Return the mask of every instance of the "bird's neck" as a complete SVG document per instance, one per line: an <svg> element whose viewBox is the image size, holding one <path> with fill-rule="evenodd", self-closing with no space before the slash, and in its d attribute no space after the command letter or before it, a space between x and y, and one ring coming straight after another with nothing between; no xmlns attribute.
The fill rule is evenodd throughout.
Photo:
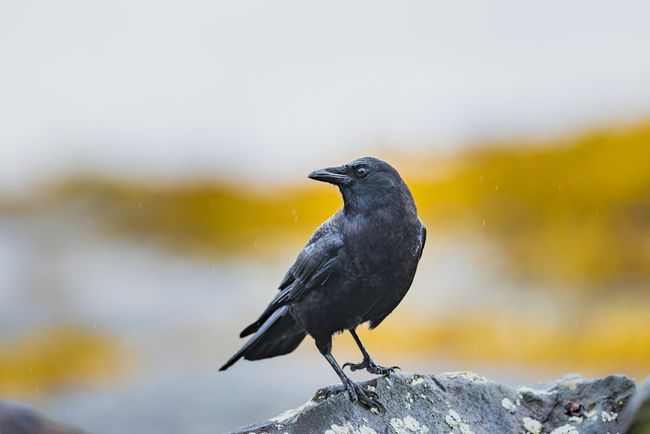
<svg viewBox="0 0 650 434"><path fill-rule="evenodd" d="M376 218L397 219L412 215L417 216L417 213L414 201L409 191L404 192L398 191L387 191L382 195L376 195L371 198L354 195L342 190L344 205L343 211L346 216L364 216Z"/></svg>

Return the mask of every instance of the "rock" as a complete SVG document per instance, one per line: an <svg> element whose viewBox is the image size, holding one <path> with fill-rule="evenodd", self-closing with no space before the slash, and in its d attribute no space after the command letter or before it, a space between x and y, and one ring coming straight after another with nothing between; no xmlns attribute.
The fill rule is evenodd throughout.
<svg viewBox="0 0 650 434"><path fill-rule="evenodd" d="M435 375L395 374L361 383L362 387L377 393L386 410L377 414L351 402L341 386L332 386L319 390L311 400L299 407L269 420L236 430L234 433L268 433L376 434L383 433L410 434L588 434L627 433L629 427L636 434L650 434L650 380L637 395L635 381L623 376L613 376L591 380L572 375L544 385L513 387L491 381L473 373L463 372Z"/></svg>
<svg viewBox="0 0 650 434"><path fill-rule="evenodd" d="M58 424L45 418L30 408L24 405L0 400L0 434L81 434L81 431Z"/></svg>
<svg viewBox="0 0 650 434"><path fill-rule="evenodd" d="M628 434L650 434L650 378L649 376L640 387L638 392L633 397L629 405L627 405L621 416L622 424L623 422L625 428L624 432Z"/></svg>

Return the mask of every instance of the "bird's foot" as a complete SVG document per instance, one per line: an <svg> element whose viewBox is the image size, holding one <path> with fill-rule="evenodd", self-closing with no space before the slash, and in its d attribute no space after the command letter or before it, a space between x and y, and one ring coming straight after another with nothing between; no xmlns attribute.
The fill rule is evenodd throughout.
<svg viewBox="0 0 650 434"><path fill-rule="evenodd" d="M359 370L365 369L372 374L385 376L389 375L395 371L400 369L398 366L386 367L381 366L376 364L373 360L369 358L365 358L361 363L354 363L348 362L343 365L343 368L349 367L352 372Z"/></svg>
<svg viewBox="0 0 650 434"><path fill-rule="evenodd" d="M346 386L351 402L357 402L370 411L377 414L385 411L385 408L379 400L378 395L373 391L363 389L362 387L355 383L350 381Z"/></svg>

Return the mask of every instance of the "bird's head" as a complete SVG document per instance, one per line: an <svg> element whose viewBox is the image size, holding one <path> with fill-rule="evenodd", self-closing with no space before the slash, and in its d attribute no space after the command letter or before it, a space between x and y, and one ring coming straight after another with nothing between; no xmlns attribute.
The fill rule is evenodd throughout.
<svg viewBox="0 0 650 434"><path fill-rule="evenodd" d="M339 187L342 194L346 209L364 210L393 204L397 205L404 200L412 203L412 197L408 188L397 171L387 163L374 157L363 157L341 166L317 170L309 174L309 178L333 184Z"/></svg>

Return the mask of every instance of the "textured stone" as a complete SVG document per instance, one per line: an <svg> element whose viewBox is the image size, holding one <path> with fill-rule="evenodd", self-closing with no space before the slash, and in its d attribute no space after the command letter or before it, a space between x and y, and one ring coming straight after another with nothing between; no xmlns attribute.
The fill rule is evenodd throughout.
<svg viewBox="0 0 650 434"><path fill-rule="evenodd" d="M288 411L270 420L239 429L234 433L280 433L367 434L377 433L418 434L607 434L626 433L629 426L635 434L649 434L650 382L641 388L641 393L637 394L635 382L623 375L591 380L575 376L570 376L542 385L514 387L494 382L469 372L434 375L397 374L360 383L363 387L377 393L386 410L377 414L351 402L341 386L332 386L319 390L312 399L297 409Z"/></svg>
<svg viewBox="0 0 650 434"><path fill-rule="evenodd" d="M0 434L81 434L81 431L58 424L45 418L27 406L7 401L0 400Z"/></svg>
<svg viewBox="0 0 650 434"><path fill-rule="evenodd" d="M650 376L645 381L639 388L639 390L633 397L629 404L622 413L621 419L625 429L624 432L627 434L650 434Z"/></svg>

